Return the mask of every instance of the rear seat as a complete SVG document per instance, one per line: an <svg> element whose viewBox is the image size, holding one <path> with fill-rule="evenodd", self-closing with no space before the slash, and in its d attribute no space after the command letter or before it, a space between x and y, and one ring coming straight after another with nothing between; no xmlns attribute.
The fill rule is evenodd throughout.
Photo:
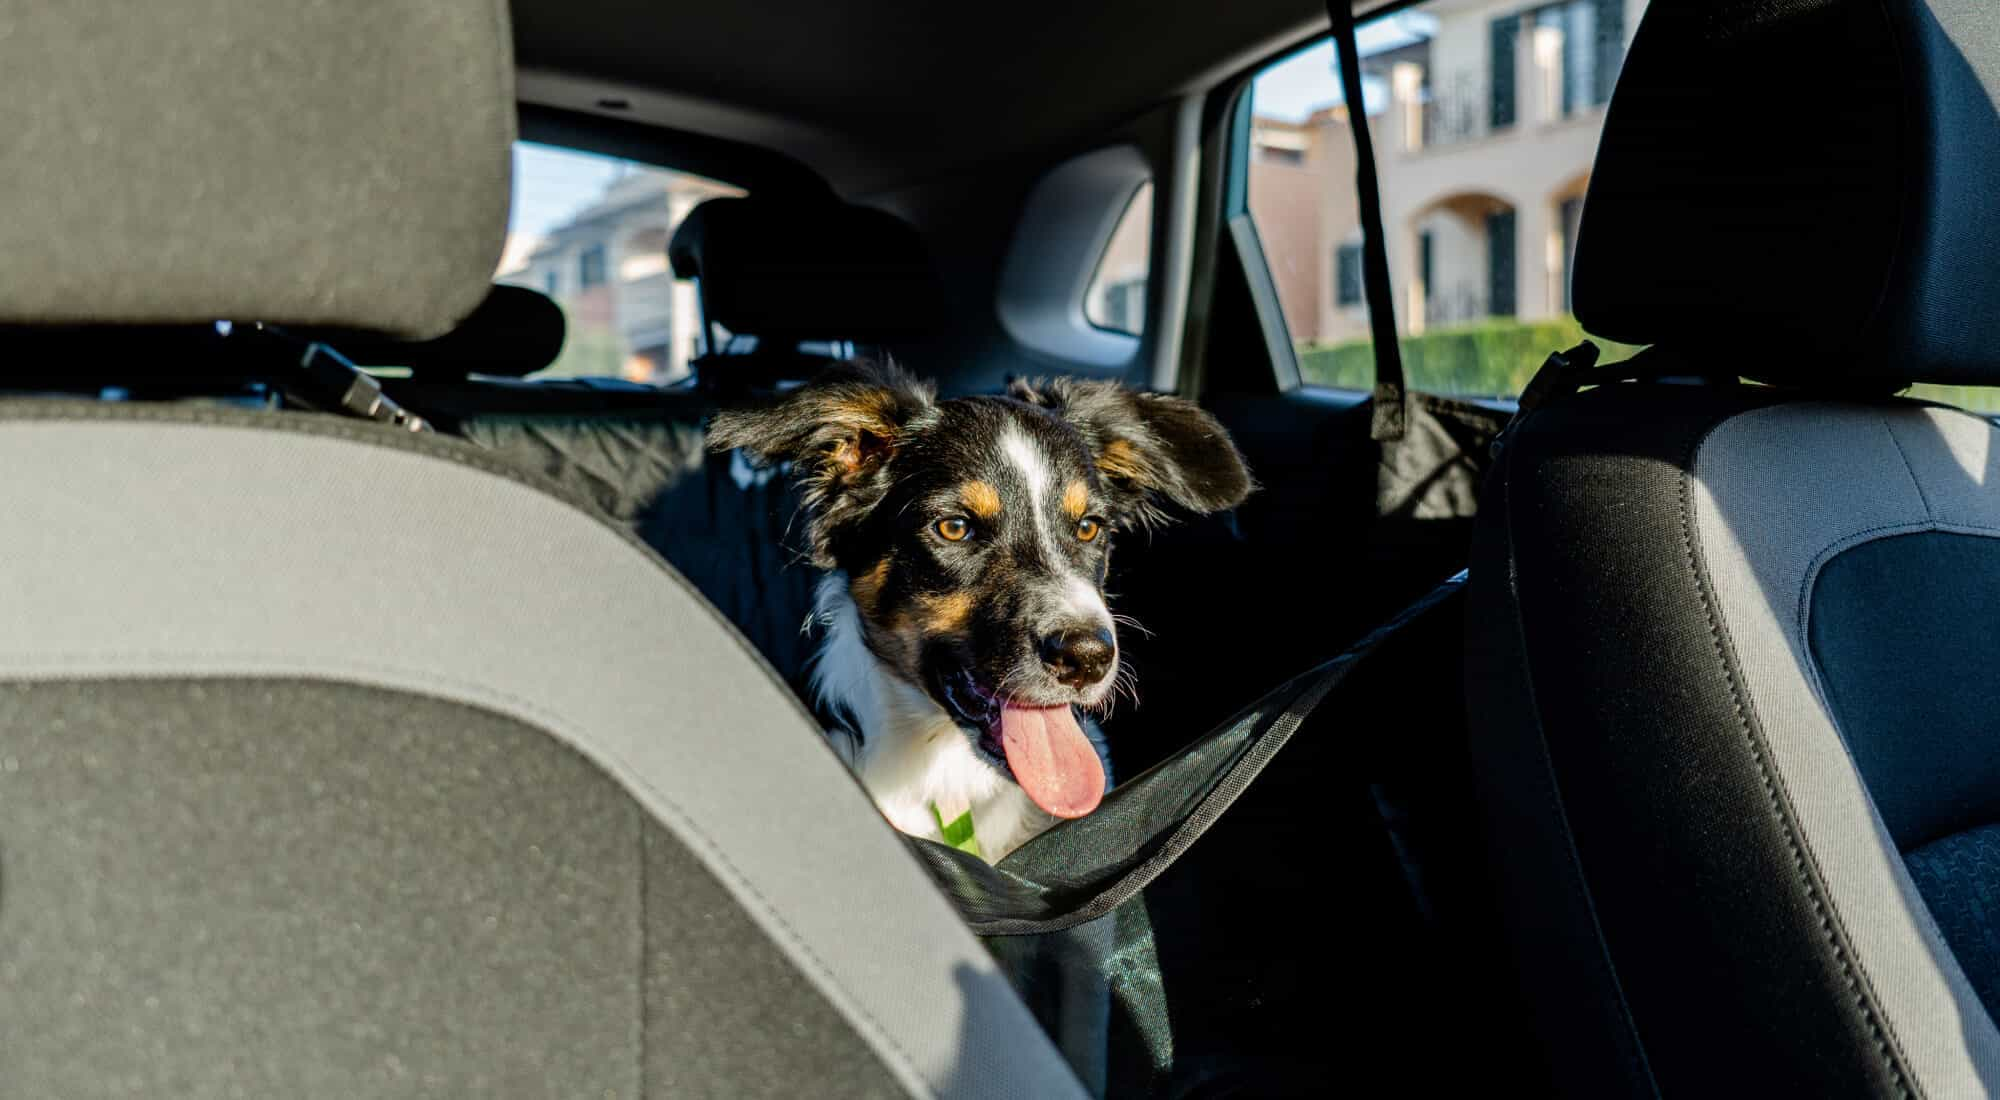
<svg viewBox="0 0 2000 1100"><path fill-rule="evenodd" d="M450 431L586 495L669 560L735 625L804 698L807 662L818 640L806 631L816 573L802 561L794 522L798 501L787 478L751 468L742 455L707 453L706 421L722 403L755 400L810 377L840 360L801 349L815 343L866 353L903 353L930 335L938 315L935 277L914 230L887 214L826 200L712 199L690 212L668 248L677 275L696 280L706 324L727 328L731 339L695 362L695 383L669 389L596 379L539 382L487 375L525 375L553 360L561 338L540 362L526 363L521 348L548 348L546 334L528 338L511 319L508 347L454 333L462 348L488 347L492 362L452 372L437 366L385 385L395 398ZM383 348L366 354L385 361L395 354Z"/></svg>

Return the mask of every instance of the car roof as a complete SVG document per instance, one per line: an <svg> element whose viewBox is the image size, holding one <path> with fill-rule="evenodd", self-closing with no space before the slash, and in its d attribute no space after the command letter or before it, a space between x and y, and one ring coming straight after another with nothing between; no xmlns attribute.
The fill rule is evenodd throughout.
<svg viewBox="0 0 2000 1100"><path fill-rule="evenodd" d="M1000 7L937 4L922 0L764 0L756 3L689 5L613 0L512 0L521 100L760 144L802 160L848 196L875 193L976 164L1072 143L1186 90L1200 88L1325 26L1326 10L1321 0L1216 3L1212 0L1097 0L1089 5L1027 0ZM1357 4L1372 12L1399 4Z"/></svg>

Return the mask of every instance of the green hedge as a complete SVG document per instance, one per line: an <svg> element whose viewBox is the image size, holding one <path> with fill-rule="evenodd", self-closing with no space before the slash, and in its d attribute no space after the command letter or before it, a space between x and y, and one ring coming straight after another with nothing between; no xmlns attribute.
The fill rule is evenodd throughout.
<svg viewBox="0 0 2000 1100"><path fill-rule="evenodd" d="M1573 318L1533 321L1496 319L1435 330L1401 340L1406 376L1413 388L1434 393L1475 396L1514 396L1521 391L1550 351L1571 347L1587 336ZM1309 384L1356 390L1372 390L1374 375L1373 342L1365 339L1327 345L1301 345L1297 350L1302 377ZM2000 387L1925 385L1911 386L1906 396L1944 403L1977 412L2000 414ZM1636 352L1638 348L1592 337L1602 350L1605 361L1615 361Z"/></svg>
<svg viewBox="0 0 2000 1100"><path fill-rule="evenodd" d="M1436 393L1481 396L1510 396L1518 394L1550 352L1574 346L1586 336L1571 317L1536 321L1497 319L1429 331L1400 341L1406 377L1412 388ZM1373 342L1365 339L1328 345L1302 345L1298 350L1299 367L1306 383L1339 388L1366 390L1374 386ZM1625 357L1637 348L1597 339L1607 361Z"/></svg>

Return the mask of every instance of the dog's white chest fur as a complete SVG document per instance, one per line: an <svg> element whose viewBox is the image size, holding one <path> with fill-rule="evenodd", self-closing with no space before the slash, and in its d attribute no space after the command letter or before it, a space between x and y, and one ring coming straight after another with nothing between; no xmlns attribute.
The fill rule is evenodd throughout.
<svg viewBox="0 0 2000 1100"><path fill-rule="evenodd" d="M867 648L845 575L834 573L823 578L818 591L817 616L827 635L813 665L812 686L822 702L850 714L857 732L830 730L829 738L891 824L906 833L941 841L934 806L949 822L969 808L981 852L995 862L1053 824L1057 820L1034 805L1019 785L981 758L951 717L922 691L888 672ZM1086 723L1087 732L1095 741L1100 735Z"/></svg>

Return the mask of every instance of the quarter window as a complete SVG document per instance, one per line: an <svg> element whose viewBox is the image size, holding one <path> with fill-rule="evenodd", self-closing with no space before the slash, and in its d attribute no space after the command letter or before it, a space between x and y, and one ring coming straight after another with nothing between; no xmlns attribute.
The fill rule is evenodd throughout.
<svg viewBox="0 0 2000 1100"><path fill-rule="evenodd" d="M1146 291L1149 283L1152 185L1148 182L1140 186L1129 202L1107 244L1085 294L1084 310L1086 319L1096 327L1137 336L1144 332Z"/></svg>

